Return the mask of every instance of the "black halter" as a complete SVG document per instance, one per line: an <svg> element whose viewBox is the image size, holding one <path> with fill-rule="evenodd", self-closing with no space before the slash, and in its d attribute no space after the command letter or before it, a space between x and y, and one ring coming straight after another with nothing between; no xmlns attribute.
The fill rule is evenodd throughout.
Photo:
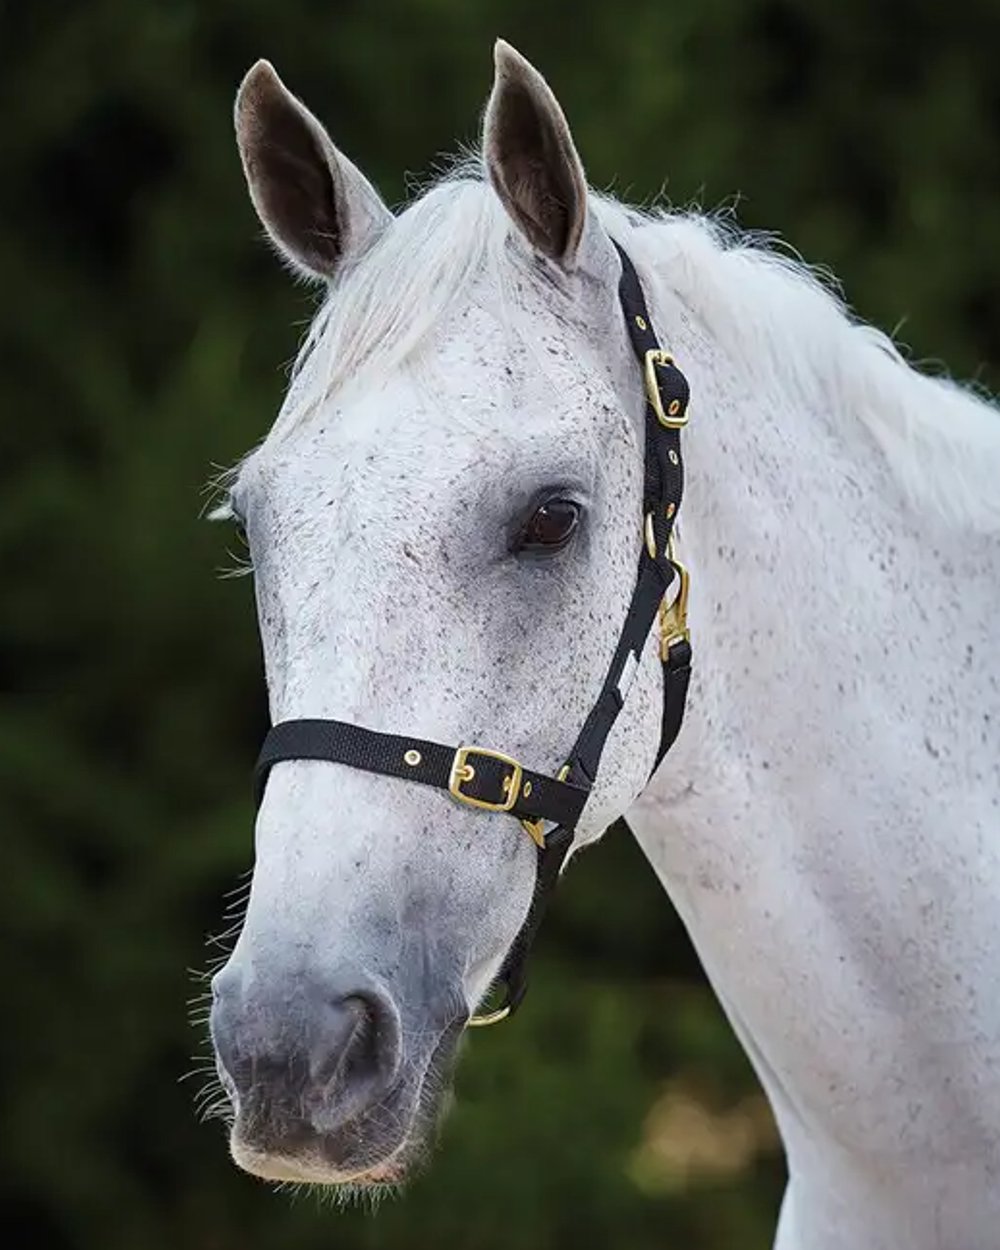
<svg viewBox="0 0 1000 1250"><path fill-rule="evenodd" d="M492 1023L514 1012L526 992L526 958L573 838L576 826L594 783L606 740L621 709L648 636L659 613L664 695L661 735L654 771L674 742L681 725L690 673L691 651L686 623L688 573L673 557L672 533L684 489L679 430L687 423L689 389L685 378L657 341L637 274L625 252L618 246L622 267L619 296L632 345L643 369L646 391L642 545L636 582L625 623L599 695L557 778L534 772L499 751L473 746L446 746L417 738L385 734L338 720L302 719L280 722L270 729L255 767L255 795L260 805L271 768L280 761L300 759L324 760L445 789L457 801L482 811L506 813L519 819L539 849L536 885L530 910L502 965L498 980L505 988L505 1000L499 1010L471 1019L474 1024ZM669 605L664 597L676 579L677 590ZM546 832L546 821L556 824Z"/></svg>

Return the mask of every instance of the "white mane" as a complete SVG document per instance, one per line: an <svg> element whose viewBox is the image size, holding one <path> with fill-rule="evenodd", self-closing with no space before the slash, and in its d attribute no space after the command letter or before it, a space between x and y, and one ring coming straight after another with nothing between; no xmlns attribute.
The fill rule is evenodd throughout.
<svg viewBox="0 0 1000 1250"><path fill-rule="evenodd" d="M696 214L640 211L594 194L590 204L610 234L628 248L641 273L654 276L680 298L727 349L744 360L749 377L767 370L780 386L859 418L872 433L910 498L965 526L984 532L1000 528L1000 410L950 380L925 376L907 364L887 335L852 320L844 304L804 264L768 249L769 240L744 234L719 220ZM368 252L339 278L314 320L294 368L292 387L271 436L279 436L350 379L355 381L375 364L383 374L418 354L433 328L461 309L473 283L486 272L494 282L500 307L513 308L512 283L524 250L508 246L513 230L499 201L471 161L408 206Z"/></svg>

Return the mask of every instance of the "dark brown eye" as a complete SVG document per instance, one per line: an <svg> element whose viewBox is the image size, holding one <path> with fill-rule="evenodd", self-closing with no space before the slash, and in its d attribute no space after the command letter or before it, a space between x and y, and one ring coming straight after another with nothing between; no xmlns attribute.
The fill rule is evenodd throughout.
<svg viewBox="0 0 1000 1250"><path fill-rule="evenodd" d="M566 499L552 499L537 509L520 534L517 546L520 551L552 552L562 549L569 541L576 529L580 518L580 506L573 501Z"/></svg>

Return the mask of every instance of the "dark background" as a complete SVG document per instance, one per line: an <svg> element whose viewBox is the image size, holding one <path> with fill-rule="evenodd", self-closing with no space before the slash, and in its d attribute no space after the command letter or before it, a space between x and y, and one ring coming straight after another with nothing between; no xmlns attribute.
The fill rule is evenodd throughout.
<svg viewBox="0 0 1000 1250"><path fill-rule="evenodd" d="M200 521L203 482L261 437L273 415L313 297L288 281L259 237L231 138L231 102L242 72L265 54L393 203L456 142L473 140L491 79L491 39L507 36L547 74L569 114L592 183L644 202L662 190L677 206L735 204L745 225L779 231L808 258L838 274L859 314L897 332L914 352L995 388L1000 380L1000 4L995 0L644 0L508 1L430 0L11 0L0 4L0 276L0 553L0 761L3 850L4 1023L0 1036L3 1225L9 1243L73 1250L209 1250L581 1246L758 1250L768 1245L783 1175L765 1110L672 911L627 833L619 829L571 871L536 958L530 1004L515 1023L470 1038L454 1107L431 1170L377 1216L271 1192L231 1167L218 1123L199 1125L193 1106L202 1040L186 1019L209 932L223 929L224 896L251 862L250 766L265 725L251 583L219 579L233 535Z"/></svg>

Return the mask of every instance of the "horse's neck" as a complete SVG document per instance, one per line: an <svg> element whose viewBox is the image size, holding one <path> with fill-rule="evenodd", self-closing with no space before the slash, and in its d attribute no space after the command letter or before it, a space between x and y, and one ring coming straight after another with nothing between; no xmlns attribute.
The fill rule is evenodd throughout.
<svg viewBox="0 0 1000 1250"><path fill-rule="evenodd" d="M987 1219L1000 1228L1000 1189L986 1178L1000 1169L1000 1005L995 989L1000 943L999 699L989 623L1000 609L993 540L963 541L929 519L924 534L864 425L821 401L796 411L768 384L747 383L740 364L663 291L660 310L696 396L686 443L688 483L679 542L693 575L690 613L696 664L684 732L659 776L628 818L689 928L710 978L767 1088L788 1149L793 1183L783 1222L783 1246L937 1246L926 1203L937 1203L945 1245L981 1245ZM787 350L794 355L796 327L790 325Z"/></svg>

